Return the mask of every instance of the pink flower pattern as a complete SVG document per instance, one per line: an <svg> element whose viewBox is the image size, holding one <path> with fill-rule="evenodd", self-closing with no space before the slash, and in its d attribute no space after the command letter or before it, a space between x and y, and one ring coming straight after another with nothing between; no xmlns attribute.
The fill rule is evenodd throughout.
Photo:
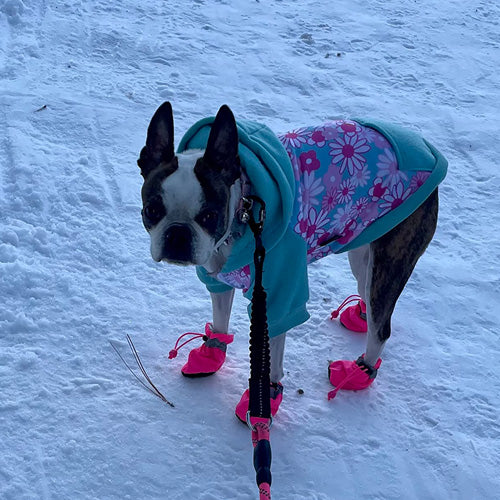
<svg viewBox="0 0 500 500"><path fill-rule="evenodd" d="M217 279L222 282L237 289L241 289L245 292L250 288L251 284L251 274L250 267L251 266L247 265L242 268L226 273L220 273L217 275Z"/></svg>
<svg viewBox="0 0 500 500"><path fill-rule="evenodd" d="M351 178L346 178L348 179L343 180L340 185L337 197L337 202L344 203L349 202L352 198L355 192L355 186Z"/></svg>
<svg viewBox="0 0 500 500"><path fill-rule="evenodd" d="M356 218L366 209L370 202L369 198L367 197L362 197L358 199L357 199L353 207L353 213L355 214Z"/></svg>
<svg viewBox="0 0 500 500"><path fill-rule="evenodd" d="M345 205L339 205L333 217L333 228L342 234L342 232L353 219L352 202L350 202Z"/></svg>
<svg viewBox="0 0 500 500"><path fill-rule="evenodd" d="M318 129L313 132L307 142L310 145L316 145L319 147L323 147L326 143L326 138L322 130Z"/></svg>
<svg viewBox="0 0 500 500"><path fill-rule="evenodd" d="M381 210L382 208L381 216L397 208L411 195L412 191L410 187L405 188L402 182L400 182L391 188L390 193L384 194L383 201L380 205Z"/></svg>
<svg viewBox="0 0 500 500"><path fill-rule="evenodd" d="M300 154L299 159L300 167L302 172L307 172L309 173L320 168L321 164L319 160L317 159L315 150L311 150Z"/></svg>
<svg viewBox="0 0 500 500"><path fill-rule="evenodd" d="M342 132L337 129L337 127L336 123L328 122L323 125L315 129L316 130L321 130L324 137L325 137L326 141L331 141L337 139Z"/></svg>
<svg viewBox="0 0 500 500"><path fill-rule="evenodd" d="M399 170L396 156L392 148L385 148L383 154L378 156L378 160L377 164L378 170L378 177L382 178L384 186L392 187L399 182L408 180L407 176L404 171Z"/></svg>
<svg viewBox="0 0 500 500"><path fill-rule="evenodd" d="M285 148L300 148L302 144L306 143L309 135L306 128L302 128L295 131L291 131L279 137Z"/></svg>
<svg viewBox="0 0 500 500"><path fill-rule="evenodd" d="M419 171L411 179L410 186L413 192L417 191L417 189L421 187L429 177L431 172Z"/></svg>
<svg viewBox="0 0 500 500"><path fill-rule="evenodd" d="M329 155L333 156L331 163L340 164L340 172L342 175L347 168L351 177L356 170L361 170L366 162L366 158L363 154L370 151L370 147L365 139L361 139L355 134L349 135L345 134L334 142L329 144L331 148Z"/></svg>
<svg viewBox="0 0 500 500"><path fill-rule="evenodd" d="M368 193L371 197L373 201L378 201L383 198L383 197L387 190L387 187L384 186L381 178L377 177L373 182L373 184L370 188L368 192Z"/></svg>
<svg viewBox="0 0 500 500"><path fill-rule="evenodd" d="M299 213L297 222L294 228L294 230L304 238L309 245L313 244L315 240L319 239L326 232L324 226L329 222L328 213L323 210L319 212L313 207L309 207Z"/></svg>
<svg viewBox="0 0 500 500"><path fill-rule="evenodd" d="M337 204L337 199L338 193L337 188L333 187L330 187L325 195L322 200L322 206L323 210L328 211L330 211L334 209Z"/></svg>
<svg viewBox="0 0 500 500"><path fill-rule="evenodd" d="M365 163L365 166L361 169L356 171L353 175L351 179L354 185L359 187L363 187L366 186L370 178L370 172L367 165Z"/></svg>
<svg viewBox="0 0 500 500"><path fill-rule="evenodd" d="M300 191L299 198L299 202L302 207L308 207L312 205L318 205L321 203L321 199L317 196L322 193L324 189L321 178L315 179L314 173L309 173L305 172L303 178L302 190Z"/></svg>
<svg viewBox="0 0 500 500"><path fill-rule="evenodd" d="M362 132L363 129L361 125L356 122L348 120L337 120L335 124L339 132L349 136L358 135Z"/></svg>
<svg viewBox="0 0 500 500"><path fill-rule="evenodd" d="M362 131L360 132L360 136L366 139L369 143L373 143L376 147L380 149L391 148L389 141L380 133L374 129L367 127L362 127Z"/></svg>
<svg viewBox="0 0 500 500"><path fill-rule="evenodd" d="M308 245L308 261L315 260L350 242L372 223L401 204L427 180L429 173L417 171L400 171L394 150L388 140L378 131L353 121L338 120L315 127L303 128L279 137L292 160L296 182L297 202L291 221L292 228L305 239ZM332 239L326 246L322 244Z"/></svg>

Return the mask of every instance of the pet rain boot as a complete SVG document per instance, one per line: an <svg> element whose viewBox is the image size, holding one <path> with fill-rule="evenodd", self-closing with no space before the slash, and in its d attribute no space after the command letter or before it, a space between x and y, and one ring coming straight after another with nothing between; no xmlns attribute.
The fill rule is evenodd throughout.
<svg viewBox="0 0 500 500"><path fill-rule="evenodd" d="M370 386L373 382L376 376L382 361L380 357L373 368L368 365L364 362L364 354L355 361L345 360L334 361L329 364L329 377L330 381L336 388L332 391L328 393L328 400L333 399L337 394L340 389L349 390L361 390Z"/></svg>
<svg viewBox="0 0 500 500"><path fill-rule="evenodd" d="M271 415L274 417L278 411L278 410L283 398L283 387L281 383L271 383L270 392L270 397ZM247 414L249 407L249 388L243 394L239 402L236 407L235 412L236 417L245 424L247 421Z"/></svg>
<svg viewBox="0 0 500 500"><path fill-rule="evenodd" d="M338 309L334 310L331 315L332 320L338 317L341 310L353 301L358 301L358 303L345 309L340 315L340 323L346 328L354 332L367 333L366 305L359 295L351 295L345 299Z"/></svg>
<svg viewBox="0 0 500 500"><path fill-rule="evenodd" d="M180 336L176 343L175 348L169 352L169 359L176 358L178 350L189 342L197 338L201 338L205 341L201 346L192 350L189 354L187 363L181 369L182 374L187 377L202 377L212 375L220 369L226 358L227 345L233 342L234 335L213 332L211 323L205 324L205 334L191 333L187 333ZM192 337L179 346L178 345L181 339L190 334Z"/></svg>

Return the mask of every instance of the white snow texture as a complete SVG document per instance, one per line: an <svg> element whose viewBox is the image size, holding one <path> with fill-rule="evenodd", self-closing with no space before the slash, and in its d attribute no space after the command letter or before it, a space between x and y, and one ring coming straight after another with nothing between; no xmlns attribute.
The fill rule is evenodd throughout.
<svg viewBox="0 0 500 500"><path fill-rule="evenodd" d="M328 257L310 267L310 320L289 334L285 356L284 400L271 432L273 456L273 499L299 500L500 499L499 341L500 229L499 125L500 3L492 0L337 0L196 0L192 1L0 0L0 387L0 496L1 500L257 499L249 430L234 418L234 409L249 377L247 300L237 295L230 327L236 335L223 370L210 378L190 380L179 374L189 348L170 361L167 355L180 333L202 330L211 317L210 300L193 269L153 263L149 253L149 239L141 223L140 177L136 162L153 110L166 99L173 103L177 138L199 118L214 115L221 104L229 104L237 117L263 122L278 133L338 117L373 117L405 125L427 137L449 159L449 173L440 189L440 217L437 233L398 302L393 318L393 334L386 347L379 376L369 390L344 392L328 403L327 360L355 358L364 351L364 335L351 334L328 316L356 287L345 255ZM130 334L150 375L175 408L153 397L131 376L109 344L112 340L131 364L125 334Z"/></svg>

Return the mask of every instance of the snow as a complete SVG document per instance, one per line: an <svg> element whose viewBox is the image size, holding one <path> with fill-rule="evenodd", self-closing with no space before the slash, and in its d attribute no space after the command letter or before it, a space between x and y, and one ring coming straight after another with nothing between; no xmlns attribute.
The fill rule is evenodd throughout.
<svg viewBox="0 0 500 500"><path fill-rule="evenodd" d="M171 361L166 358L178 335L188 331L201 331L211 312L208 295L191 270L152 262L148 238L140 219L140 177L136 162L152 113L164 99L173 102L177 139L197 119L214 114L223 102L231 106L237 117L259 120L279 132L337 117L371 116L399 123L421 132L447 156L451 168L440 190L441 213L436 237L419 264L397 306L379 377L367 391L341 394L328 403L327 360L356 358L364 350L364 337L352 335L328 319L331 311L356 288L345 256L331 256L310 267L311 320L289 334L286 351L285 399L272 429L273 499L494 499L499 497L500 436L498 362L500 282L498 137L500 42L500 3L488 1L434 0L341 0L334 2L275 0L121 1L0 0L0 321L0 498L7 500L111 499L256 499L250 433L232 414L248 379L248 323L245 298L237 297L230 325L236 336L223 371L205 380L187 380L179 374L188 349ZM125 336L130 334L151 377L175 408L156 399L131 376L109 344L111 340L132 363Z"/></svg>

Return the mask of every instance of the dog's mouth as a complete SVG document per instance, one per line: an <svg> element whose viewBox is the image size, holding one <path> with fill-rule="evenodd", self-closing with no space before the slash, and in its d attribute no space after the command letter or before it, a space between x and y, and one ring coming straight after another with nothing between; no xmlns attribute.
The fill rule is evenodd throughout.
<svg viewBox="0 0 500 500"><path fill-rule="evenodd" d="M181 255L176 252L169 252L164 250L159 252L152 251L152 258L154 262L159 263L173 264L173 265L186 267L197 264L191 255Z"/></svg>
<svg viewBox="0 0 500 500"><path fill-rule="evenodd" d="M187 260L181 260L175 259L163 258L159 261L157 262L162 262L182 267L187 267L191 265L195 265L195 263L191 261Z"/></svg>

